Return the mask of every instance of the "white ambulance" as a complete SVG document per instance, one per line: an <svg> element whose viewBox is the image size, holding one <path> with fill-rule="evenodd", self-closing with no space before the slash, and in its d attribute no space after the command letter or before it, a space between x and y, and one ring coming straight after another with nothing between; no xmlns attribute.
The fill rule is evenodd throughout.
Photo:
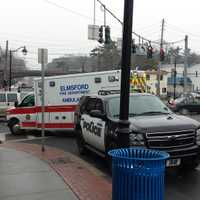
<svg viewBox="0 0 200 200"><path fill-rule="evenodd" d="M87 94L91 94L96 93L100 90L119 90L120 86L120 82L121 74L120 70L116 70L112 71L96 72L88 73L84 73L67 75L50 77L45 77L45 130L74 130L74 112L81 96ZM23 98L20 103L16 103L14 107L7 110L7 114L8 126L13 134L16 134L23 130L29 129L36 130L41 129L41 79L39 78L34 80L34 92L29 94Z"/></svg>

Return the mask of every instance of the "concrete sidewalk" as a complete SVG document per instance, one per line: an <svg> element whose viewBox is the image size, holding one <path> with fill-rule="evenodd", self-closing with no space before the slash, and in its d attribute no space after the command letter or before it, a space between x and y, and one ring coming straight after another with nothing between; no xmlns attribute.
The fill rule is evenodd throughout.
<svg viewBox="0 0 200 200"><path fill-rule="evenodd" d="M93 167L81 159L69 153L56 148L48 147L46 145L46 151L42 153L40 145L23 143L17 142L19 143L6 143L0 145L0 199L3 200L62 200L112 200L112 183L106 179L104 174Z"/></svg>
<svg viewBox="0 0 200 200"><path fill-rule="evenodd" d="M68 199L71 200L76 200L78 199L72 192L62 179L48 164L42 161L36 157L30 154L12 149L9 149L5 147L0 147L0 199L3 200L56 200L64 200Z"/></svg>

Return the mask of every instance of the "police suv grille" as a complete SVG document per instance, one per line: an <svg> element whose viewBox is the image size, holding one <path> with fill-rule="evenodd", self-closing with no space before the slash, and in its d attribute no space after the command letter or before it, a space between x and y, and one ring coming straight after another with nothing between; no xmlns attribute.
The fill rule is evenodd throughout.
<svg viewBox="0 0 200 200"><path fill-rule="evenodd" d="M181 148L188 147L194 145L195 141L195 131L193 130L183 130L181 131L165 132L147 133L146 135L149 148L167 149L170 148Z"/></svg>

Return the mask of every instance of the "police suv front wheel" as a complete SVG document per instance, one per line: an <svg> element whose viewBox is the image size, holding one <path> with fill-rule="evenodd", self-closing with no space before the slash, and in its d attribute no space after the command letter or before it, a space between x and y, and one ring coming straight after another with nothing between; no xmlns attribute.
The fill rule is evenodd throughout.
<svg viewBox="0 0 200 200"><path fill-rule="evenodd" d="M80 128L79 128L77 129L76 130L76 141L79 153L82 155L84 155L86 152L85 142L83 137L82 132Z"/></svg>

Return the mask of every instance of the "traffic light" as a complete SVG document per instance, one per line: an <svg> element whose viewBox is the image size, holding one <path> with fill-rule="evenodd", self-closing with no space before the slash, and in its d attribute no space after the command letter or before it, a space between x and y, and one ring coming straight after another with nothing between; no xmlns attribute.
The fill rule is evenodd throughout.
<svg viewBox="0 0 200 200"><path fill-rule="evenodd" d="M147 58L150 59L153 57L153 49L151 45L147 47Z"/></svg>
<svg viewBox="0 0 200 200"><path fill-rule="evenodd" d="M165 53L163 49L161 47L160 52L160 61L164 61L165 57Z"/></svg>
<svg viewBox="0 0 200 200"><path fill-rule="evenodd" d="M7 81L5 80L3 80L3 87L6 87L7 85Z"/></svg>
<svg viewBox="0 0 200 200"><path fill-rule="evenodd" d="M99 37L98 42L102 44L104 42L103 37L103 26L100 26L99 31Z"/></svg>
<svg viewBox="0 0 200 200"><path fill-rule="evenodd" d="M196 77L198 77L198 71L196 71Z"/></svg>
<svg viewBox="0 0 200 200"><path fill-rule="evenodd" d="M111 27L107 26L105 28L105 44L109 44L111 41L110 32L110 28Z"/></svg>

